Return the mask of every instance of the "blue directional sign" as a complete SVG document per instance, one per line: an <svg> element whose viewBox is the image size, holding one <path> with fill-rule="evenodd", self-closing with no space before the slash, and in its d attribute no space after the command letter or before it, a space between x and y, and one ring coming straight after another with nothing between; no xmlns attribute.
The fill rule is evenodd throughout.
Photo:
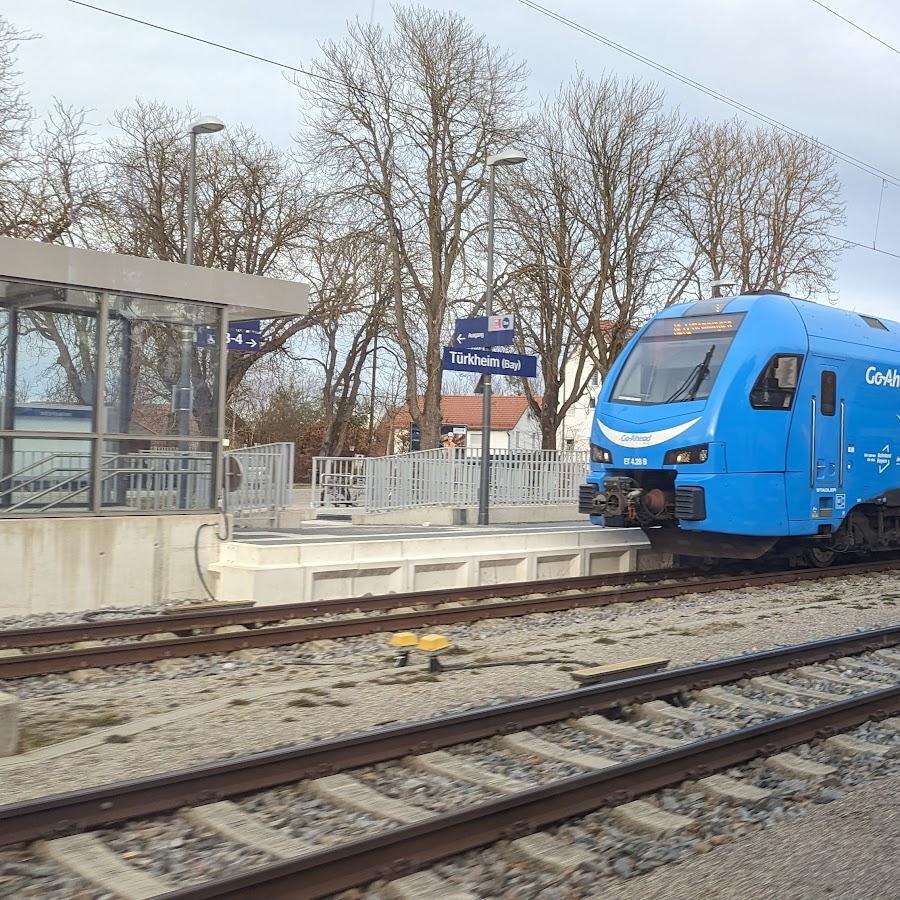
<svg viewBox="0 0 900 900"><path fill-rule="evenodd" d="M488 317L484 316L461 319L457 319L454 335L451 341L451 346L458 348L482 348L496 346L508 346L514 344L514 320L512 315L501 315Z"/></svg>
<svg viewBox="0 0 900 900"><path fill-rule="evenodd" d="M259 323L258 320L254 322L229 323L229 329L226 336L227 349L245 352L260 352L262 345L261 330L241 327ZM195 343L200 347L212 347L216 345L216 328L212 326L197 326Z"/></svg>
<svg viewBox="0 0 900 900"><path fill-rule="evenodd" d="M503 353L497 351L478 349L457 349L453 347L445 347L443 351L443 370L475 372L508 376L527 377L537 377L537 356Z"/></svg>
<svg viewBox="0 0 900 900"><path fill-rule="evenodd" d="M249 320L229 322L229 332L235 332L239 331L248 332L261 332L262 326L260 318L255 320Z"/></svg>

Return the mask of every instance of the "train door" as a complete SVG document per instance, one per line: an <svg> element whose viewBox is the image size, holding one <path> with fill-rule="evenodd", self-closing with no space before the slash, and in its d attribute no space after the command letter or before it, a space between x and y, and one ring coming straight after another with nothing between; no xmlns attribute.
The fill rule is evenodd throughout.
<svg viewBox="0 0 900 900"><path fill-rule="evenodd" d="M839 371L839 360L814 358L816 373L815 387L811 399L811 413L812 430L810 446L810 487L813 491L812 506L812 517L826 520L841 517L838 507L839 495L843 480L844 403L840 398Z"/></svg>

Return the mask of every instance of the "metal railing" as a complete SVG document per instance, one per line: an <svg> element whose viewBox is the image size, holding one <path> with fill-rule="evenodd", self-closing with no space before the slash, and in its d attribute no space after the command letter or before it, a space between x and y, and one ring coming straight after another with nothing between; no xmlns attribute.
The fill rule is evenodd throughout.
<svg viewBox="0 0 900 900"><path fill-rule="evenodd" d="M295 445L291 442L280 442L235 450L226 452L226 469L229 459L238 461L242 477L238 489L228 492L227 501L228 511L233 514L237 523L249 519L267 519L273 527L279 527L282 511L289 507L292 499Z"/></svg>
<svg viewBox="0 0 900 900"><path fill-rule="evenodd" d="M369 511L382 511L435 505L458 507L477 505L480 468L480 450L472 448L440 448L390 456L367 458L318 457L313 459L312 506L328 508L354 508ZM590 469L587 451L499 450L491 451L490 501L492 505L573 504L577 502L578 487Z"/></svg>
<svg viewBox="0 0 900 900"><path fill-rule="evenodd" d="M312 462L311 485L311 506L325 508L359 508L365 505L367 475L369 458L357 457L313 457Z"/></svg>
<svg viewBox="0 0 900 900"><path fill-rule="evenodd" d="M165 450L143 450L122 454L103 454L101 462L101 504L104 509L138 509L146 511L163 511L211 508L212 503L211 488L212 454L195 451ZM0 479L0 515L24 512L37 515L51 510L82 509L89 503L85 496L90 490L92 474L91 451L63 452L28 450L13 453L13 471Z"/></svg>

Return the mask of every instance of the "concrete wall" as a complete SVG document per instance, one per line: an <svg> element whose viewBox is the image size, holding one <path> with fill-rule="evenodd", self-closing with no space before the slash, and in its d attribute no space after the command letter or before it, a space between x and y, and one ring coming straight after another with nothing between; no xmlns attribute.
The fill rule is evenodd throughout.
<svg viewBox="0 0 900 900"><path fill-rule="evenodd" d="M221 600L253 600L262 605L406 591L455 587L636 570L639 553L650 545L640 529L607 529L577 526L551 531L512 531L507 534L492 532L481 540L470 532L440 536L357 541L317 542L270 545L234 543L223 544L221 562L210 567L217 575L217 597Z"/></svg>
<svg viewBox="0 0 900 900"><path fill-rule="evenodd" d="M198 526L207 523L215 525L220 519L216 514L159 516L145 515L97 517L0 519L0 616L62 611L90 610L108 606L156 605L168 600L198 598L205 596L194 564L194 541ZM200 543L201 564L208 565L219 553L213 529L204 529Z"/></svg>

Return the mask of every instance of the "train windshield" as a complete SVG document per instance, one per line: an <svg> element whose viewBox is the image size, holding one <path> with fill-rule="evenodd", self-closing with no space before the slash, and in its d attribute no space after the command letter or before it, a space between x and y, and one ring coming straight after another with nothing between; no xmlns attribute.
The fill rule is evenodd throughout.
<svg viewBox="0 0 900 900"><path fill-rule="evenodd" d="M616 381L611 398L612 402L639 404L663 404L707 399L731 344L744 318L744 312L735 314L655 319L647 328L630 353Z"/></svg>

